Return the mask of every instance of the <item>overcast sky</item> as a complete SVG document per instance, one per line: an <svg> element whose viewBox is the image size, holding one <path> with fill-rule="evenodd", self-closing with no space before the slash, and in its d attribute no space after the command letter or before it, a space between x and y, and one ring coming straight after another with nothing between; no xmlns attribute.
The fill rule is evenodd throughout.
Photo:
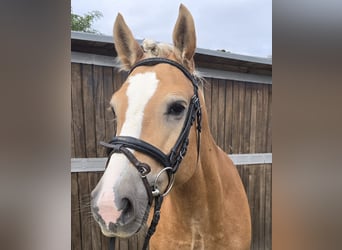
<svg viewBox="0 0 342 250"><path fill-rule="evenodd" d="M149 38L158 41L172 43L172 31L178 15L179 4L182 3L190 10L194 18L197 36L197 47L207 49L224 49L233 53L261 57L267 57L272 55L272 0L158 0L80 0L72 0L71 5L74 13L82 15L90 11L97 10L103 13L102 18L94 23L93 28L105 35L112 35L113 23L118 12L122 13L126 22L131 29L136 39L140 39Z"/></svg>

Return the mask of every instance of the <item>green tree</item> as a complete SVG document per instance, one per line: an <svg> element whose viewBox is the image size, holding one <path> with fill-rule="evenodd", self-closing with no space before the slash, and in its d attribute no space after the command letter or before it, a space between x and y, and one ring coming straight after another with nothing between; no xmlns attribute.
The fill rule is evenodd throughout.
<svg viewBox="0 0 342 250"><path fill-rule="evenodd" d="M83 16L73 13L71 9L71 30L76 31L81 31L91 33L101 34L100 32L92 28L92 26L94 22L104 16L103 15L100 11L93 11L89 12Z"/></svg>

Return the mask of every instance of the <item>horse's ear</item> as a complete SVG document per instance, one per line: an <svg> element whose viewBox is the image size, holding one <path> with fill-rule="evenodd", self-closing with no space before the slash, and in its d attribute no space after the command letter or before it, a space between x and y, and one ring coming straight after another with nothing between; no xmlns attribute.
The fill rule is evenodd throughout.
<svg viewBox="0 0 342 250"><path fill-rule="evenodd" d="M144 52L138 43L135 39L131 31L125 22L123 16L119 13L115 21L113 31L114 42L117 53L123 67L123 69L128 70L140 59L142 58Z"/></svg>
<svg viewBox="0 0 342 250"><path fill-rule="evenodd" d="M192 16L188 9L181 3L179 10L179 14L173 32L173 42L176 49L182 62L186 66L191 70L193 70L193 57L195 52L196 46L196 35L194 21Z"/></svg>

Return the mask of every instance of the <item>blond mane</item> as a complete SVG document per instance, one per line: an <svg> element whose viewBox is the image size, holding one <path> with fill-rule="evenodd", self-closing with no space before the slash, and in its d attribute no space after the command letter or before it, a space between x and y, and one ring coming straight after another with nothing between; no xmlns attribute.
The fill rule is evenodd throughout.
<svg viewBox="0 0 342 250"><path fill-rule="evenodd" d="M144 53L143 58L147 58L158 57L167 58L174 50L174 49L173 45L165 43L158 43L151 39L144 39L141 45L141 49L142 48ZM116 56L115 61L116 66L114 66L120 70L118 71L127 71L130 69L119 59L121 58L117 57Z"/></svg>
<svg viewBox="0 0 342 250"><path fill-rule="evenodd" d="M163 43L158 43L153 40L149 39L145 39L142 43L142 47L144 51L144 54L145 58L158 57L167 58L174 50L173 46L169 44Z"/></svg>

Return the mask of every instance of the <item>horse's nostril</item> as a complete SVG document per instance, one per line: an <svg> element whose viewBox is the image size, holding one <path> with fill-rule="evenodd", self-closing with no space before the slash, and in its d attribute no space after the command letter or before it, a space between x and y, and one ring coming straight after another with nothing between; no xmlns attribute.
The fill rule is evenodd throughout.
<svg viewBox="0 0 342 250"><path fill-rule="evenodd" d="M134 220L134 208L132 203L128 198L124 198L123 200L122 198L122 213L118 221L121 225L127 224Z"/></svg>
<svg viewBox="0 0 342 250"><path fill-rule="evenodd" d="M123 213L126 213L133 209L132 203L131 203L129 199L125 198L123 201L124 204L123 209Z"/></svg>

